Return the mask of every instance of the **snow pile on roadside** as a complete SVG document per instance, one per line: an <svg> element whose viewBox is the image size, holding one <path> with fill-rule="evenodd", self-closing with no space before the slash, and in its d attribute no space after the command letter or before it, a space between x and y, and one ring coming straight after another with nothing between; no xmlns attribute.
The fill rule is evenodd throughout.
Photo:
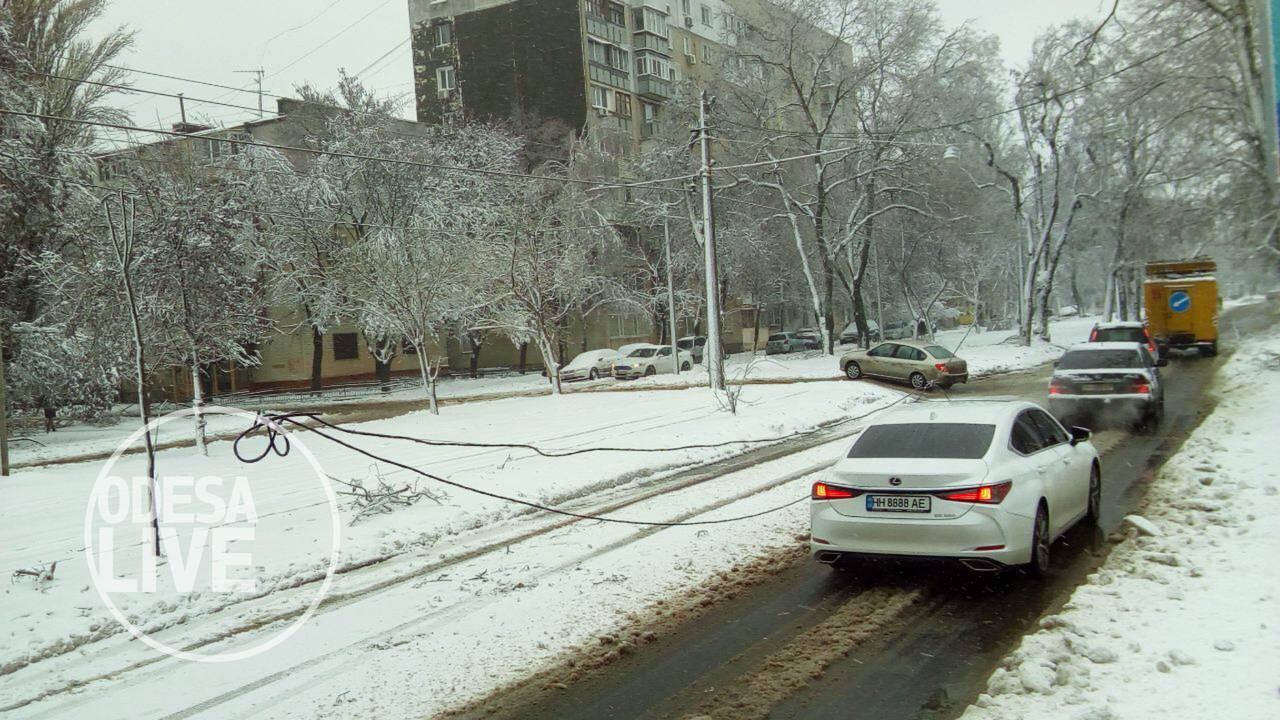
<svg viewBox="0 0 1280 720"><path fill-rule="evenodd" d="M1027 637L990 678L987 692L963 715L964 720L1024 718L1123 720L1142 718L1272 718L1280 716L1280 578L1273 570L1280 552L1280 535L1273 530L1280 511L1280 451L1275 444L1280 418L1280 335L1274 332L1243 347L1221 370L1216 388L1220 405L1161 471L1148 497L1144 519L1123 523L1128 537L1086 584L1077 589L1060 613L1041 619L1041 630Z"/></svg>

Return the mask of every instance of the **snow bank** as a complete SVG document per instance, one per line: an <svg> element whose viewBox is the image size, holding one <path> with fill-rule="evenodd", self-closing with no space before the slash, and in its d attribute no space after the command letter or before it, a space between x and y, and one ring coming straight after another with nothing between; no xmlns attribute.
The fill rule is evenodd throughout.
<svg viewBox="0 0 1280 720"><path fill-rule="evenodd" d="M1275 529L1280 510L1280 451L1275 444L1280 413L1280 334L1275 331L1242 348L1221 370L1215 389L1221 399L1216 409L1157 476L1141 516L1126 517L1126 538L1088 582L1077 589L1060 613L1040 620L1041 630L1027 637L989 679L988 689L964 715L963 720L1023 718L1117 720L1148 718L1230 718L1237 720L1280 717L1280 574L1275 573L1280 541Z"/></svg>

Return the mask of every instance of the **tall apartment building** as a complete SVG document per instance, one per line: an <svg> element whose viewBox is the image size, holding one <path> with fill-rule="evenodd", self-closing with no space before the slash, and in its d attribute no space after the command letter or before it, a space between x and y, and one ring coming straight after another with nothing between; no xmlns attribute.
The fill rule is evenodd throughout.
<svg viewBox="0 0 1280 720"><path fill-rule="evenodd" d="M674 82L711 70L735 39L740 20L726 0L410 0L418 120L430 123L446 121L459 111L473 117L510 118L519 115L540 121L557 120L573 130L595 128L636 145L657 132L664 120L663 104L671 98Z"/></svg>

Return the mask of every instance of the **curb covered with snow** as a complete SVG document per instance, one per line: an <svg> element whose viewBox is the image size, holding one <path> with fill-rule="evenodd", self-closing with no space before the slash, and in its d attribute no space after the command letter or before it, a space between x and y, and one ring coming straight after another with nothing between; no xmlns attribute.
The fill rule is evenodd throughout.
<svg viewBox="0 0 1280 720"><path fill-rule="evenodd" d="M1027 637L990 677L987 691L963 714L963 720L1025 719L1134 720L1142 718L1227 718L1242 720L1280 717L1280 576L1274 571L1280 552L1280 535L1273 530L1280 511L1280 449L1276 444L1280 414L1280 332L1273 331L1244 347L1221 368L1214 389L1221 402L1157 476L1141 517L1127 517L1122 529L1129 536L1086 583L1077 589L1060 613L1041 619L1039 631Z"/></svg>

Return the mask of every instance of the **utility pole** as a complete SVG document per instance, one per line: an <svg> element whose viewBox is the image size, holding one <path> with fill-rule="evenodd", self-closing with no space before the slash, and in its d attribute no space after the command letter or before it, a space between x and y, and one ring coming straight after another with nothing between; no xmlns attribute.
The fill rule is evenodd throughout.
<svg viewBox="0 0 1280 720"><path fill-rule="evenodd" d="M183 128L183 132L186 132L187 120L185 108L184 93L177 93L177 97L180 107L180 117Z"/></svg>
<svg viewBox="0 0 1280 720"><path fill-rule="evenodd" d="M664 217L663 222L666 271L671 347L675 374L680 375L680 362L678 352L677 336L676 309L674 295L674 287L669 220Z"/></svg>
<svg viewBox="0 0 1280 720"><path fill-rule="evenodd" d="M711 388L717 391L725 390L722 340L720 322L719 287L716 254L711 145L711 139L708 123L708 115L712 100L704 90L700 102L700 122L698 130L701 152L701 175L704 234L705 271L707 292L706 297L708 324L708 337L705 353Z"/></svg>
<svg viewBox="0 0 1280 720"><path fill-rule="evenodd" d="M3 336L0 334L0 477L6 477L10 475L8 444L7 398L5 372L5 363L3 355Z"/></svg>
<svg viewBox="0 0 1280 720"><path fill-rule="evenodd" d="M258 103L258 115L260 118L264 116L264 103L263 88L264 68L249 70L238 70L233 72L244 74L253 74L256 76Z"/></svg>
<svg viewBox="0 0 1280 720"><path fill-rule="evenodd" d="M877 323L877 331L882 342L884 339L884 328L881 272L879 260L878 245L874 244L872 246L874 267L875 271L876 293ZM870 347L870 332L869 337L864 339L863 343L864 347Z"/></svg>

